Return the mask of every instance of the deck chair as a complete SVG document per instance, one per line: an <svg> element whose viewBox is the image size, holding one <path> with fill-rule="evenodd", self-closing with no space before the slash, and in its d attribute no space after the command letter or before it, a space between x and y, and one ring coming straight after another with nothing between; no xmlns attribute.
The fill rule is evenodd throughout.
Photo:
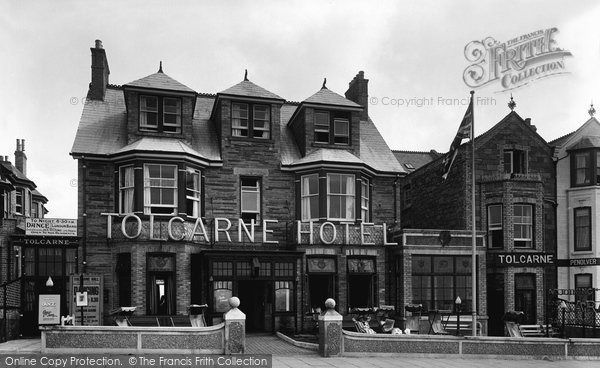
<svg viewBox="0 0 600 368"><path fill-rule="evenodd" d="M353 321L357 332L369 334L375 334L374 330L370 328L369 323L366 321L360 321L355 319L357 318L352 318Z"/></svg>
<svg viewBox="0 0 600 368"><path fill-rule="evenodd" d="M507 333L509 337L523 337L523 336L518 324L515 322L505 321L505 325Z"/></svg>
<svg viewBox="0 0 600 368"><path fill-rule="evenodd" d="M449 332L445 330L442 324L441 314L437 313L433 313L429 315L430 327L431 327L430 331L437 335L449 335Z"/></svg>
<svg viewBox="0 0 600 368"><path fill-rule="evenodd" d="M420 328L420 315L411 315L413 316L408 316L406 317L405 326L405 332L407 329L411 333L417 333L418 335Z"/></svg>
<svg viewBox="0 0 600 368"><path fill-rule="evenodd" d="M203 313L201 314L195 315L191 315L189 316L191 325L193 327L206 327L206 323L205 318Z"/></svg>

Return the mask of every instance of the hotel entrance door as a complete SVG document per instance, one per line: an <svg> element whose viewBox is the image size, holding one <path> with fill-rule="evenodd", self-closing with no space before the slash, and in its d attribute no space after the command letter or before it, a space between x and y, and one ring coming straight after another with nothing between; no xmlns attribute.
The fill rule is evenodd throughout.
<svg viewBox="0 0 600 368"><path fill-rule="evenodd" d="M244 280L238 281L238 293L240 300L240 310L246 314L246 332L257 332L272 331L272 310L273 306L272 299L272 283L268 281Z"/></svg>

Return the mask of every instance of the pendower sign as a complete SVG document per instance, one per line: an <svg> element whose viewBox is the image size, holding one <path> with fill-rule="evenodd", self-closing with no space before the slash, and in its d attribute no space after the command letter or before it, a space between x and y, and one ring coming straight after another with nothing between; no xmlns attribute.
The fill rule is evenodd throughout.
<svg viewBox="0 0 600 368"><path fill-rule="evenodd" d="M503 254L495 254L495 262L496 266L500 267L517 266L545 266L554 264L554 254L542 253L507 253Z"/></svg>
<svg viewBox="0 0 600 368"><path fill-rule="evenodd" d="M123 236L128 239L165 240L210 243L211 239L203 219L199 218L193 222L189 222L178 216L172 217L167 221L167 238L156 237L155 231L161 233L161 226L155 226L155 215L149 215L148 226L144 226L142 219L135 214L122 215L115 213L102 213L103 216L107 216L107 239L113 239L112 229L113 219L123 216L120 222L120 229ZM321 223L296 221L296 241L300 244L304 236L310 245L315 244L315 239L326 245L333 244L341 239L345 239L349 244L351 223L335 224L328 221ZM225 218L213 218L212 238L215 242L224 241L231 243L235 241L241 243L245 241L255 242L255 228L260 225L251 220L249 224L240 219L234 220L237 224L237 231L232 228L232 220ZM381 231L382 238L379 245L398 245L393 242L387 242L387 227L385 223L378 225L371 223L360 223L359 228L358 245L377 245L374 240L374 231ZM278 220L266 220L262 221L262 242L268 244L278 244L278 240L269 240L273 235L274 230L269 230L269 226L278 223ZM234 234L233 241L231 234Z"/></svg>

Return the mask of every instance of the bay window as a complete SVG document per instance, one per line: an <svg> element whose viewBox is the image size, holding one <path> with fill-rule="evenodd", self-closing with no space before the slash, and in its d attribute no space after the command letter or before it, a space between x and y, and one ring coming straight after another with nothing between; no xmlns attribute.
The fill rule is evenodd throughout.
<svg viewBox="0 0 600 368"><path fill-rule="evenodd" d="M343 221L354 220L355 193L354 186L355 180L354 175L348 174L327 174L327 216L329 220L338 220Z"/></svg>
<svg viewBox="0 0 600 368"><path fill-rule="evenodd" d="M533 212L532 205L524 204L515 204L513 208L513 217L514 239L514 248L532 248L533 220Z"/></svg>
<svg viewBox="0 0 600 368"><path fill-rule="evenodd" d="M306 175L301 177L301 221L315 220L319 220L319 181L318 174L313 174L311 175Z"/></svg>
<svg viewBox="0 0 600 368"><path fill-rule="evenodd" d="M503 248L503 239L502 204L497 204L488 206L488 244L490 248Z"/></svg>
<svg viewBox="0 0 600 368"><path fill-rule="evenodd" d="M126 166L120 168L119 173L119 201L120 205L119 212L122 213L130 213L134 211L134 166Z"/></svg>
<svg viewBox="0 0 600 368"><path fill-rule="evenodd" d="M589 251L592 249L591 240L591 207L582 207L574 209L574 251Z"/></svg>
<svg viewBox="0 0 600 368"><path fill-rule="evenodd" d="M369 222L370 218L370 202L369 179L362 179L361 182L361 220L364 222Z"/></svg>
<svg viewBox="0 0 600 368"><path fill-rule="evenodd" d="M200 171L192 168L187 168L186 173L186 208L188 216L196 217L200 217L201 213L201 178Z"/></svg>
<svg viewBox="0 0 600 368"><path fill-rule="evenodd" d="M173 215L177 214L177 166L173 165L153 164L144 164L144 214L158 214Z"/></svg>

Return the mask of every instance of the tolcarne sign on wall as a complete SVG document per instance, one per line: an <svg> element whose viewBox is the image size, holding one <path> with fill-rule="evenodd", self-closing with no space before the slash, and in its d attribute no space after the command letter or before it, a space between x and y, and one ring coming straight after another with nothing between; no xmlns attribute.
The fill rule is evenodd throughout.
<svg viewBox="0 0 600 368"><path fill-rule="evenodd" d="M516 266L540 266L551 265L555 263L555 259L554 254L544 253L503 253L501 254L495 254L495 265L499 267Z"/></svg>

